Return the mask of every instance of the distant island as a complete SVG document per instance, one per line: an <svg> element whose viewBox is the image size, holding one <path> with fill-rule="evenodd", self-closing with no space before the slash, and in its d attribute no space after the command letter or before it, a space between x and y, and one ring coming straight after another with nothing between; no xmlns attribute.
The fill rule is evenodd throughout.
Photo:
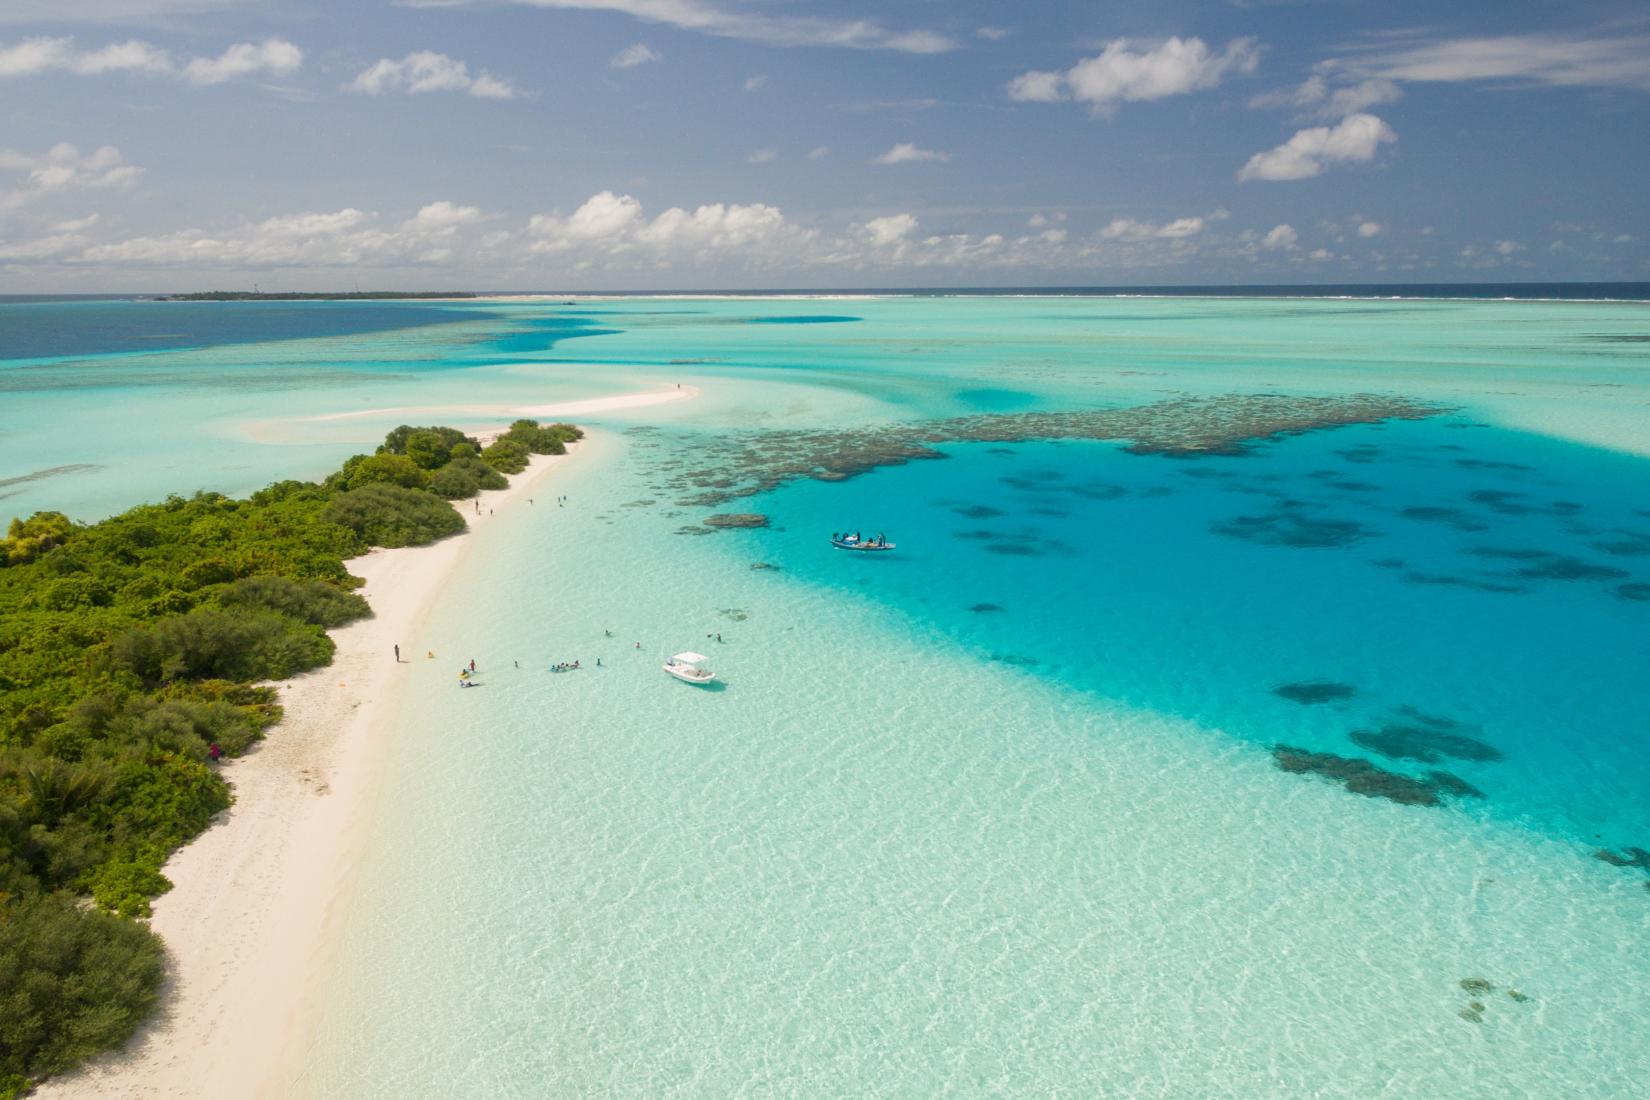
<svg viewBox="0 0 1650 1100"><path fill-rule="evenodd" d="M157 296L157 301L339 301L384 300L470 299L478 297L474 292L450 292L428 291L409 292L387 291L321 292L277 292L267 293L240 291L207 291L203 292L172 294Z"/></svg>

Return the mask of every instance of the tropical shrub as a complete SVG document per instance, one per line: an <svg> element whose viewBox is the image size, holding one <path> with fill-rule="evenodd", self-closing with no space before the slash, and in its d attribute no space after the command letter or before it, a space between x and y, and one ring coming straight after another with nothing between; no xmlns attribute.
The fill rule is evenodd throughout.
<svg viewBox="0 0 1650 1100"><path fill-rule="evenodd" d="M466 529L464 520L453 507L429 493L387 484L371 484L336 495L319 513L324 520L350 529L366 544L393 548L412 545L423 545Z"/></svg>
<svg viewBox="0 0 1650 1100"><path fill-rule="evenodd" d="M24 898L0 898L0 1096L16 1095L29 1080L67 1069L88 1055L125 1042L156 1001L164 970L162 943L143 925L79 907L71 896L47 895Z"/></svg>
<svg viewBox="0 0 1650 1100"><path fill-rule="evenodd" d="M583 431L572 425L559 423L543 426L531 419L521 419L514 422L503 438L517 442L527 447L530 452L540 454L564 454L566 444L583 438Z"/></svg>
<svg viewBox="0 0 1650 1100"><path fill-rule="evenodd" d="M501 437L481 451L481 460L500 473L507 474L519 473L526 468L529 458L529 452L526 446L514 440Z"/></svg>

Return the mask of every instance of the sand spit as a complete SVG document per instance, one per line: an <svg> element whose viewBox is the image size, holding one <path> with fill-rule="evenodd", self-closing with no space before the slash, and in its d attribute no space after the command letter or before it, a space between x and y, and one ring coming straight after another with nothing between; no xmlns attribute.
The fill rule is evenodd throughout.
<svg viewBox="0 0 1650 1100"><path fill-rule="evenodd" d="M302 1070L307 1029L329 957L330 931L357 858L370 790L394 735L388 724L399 678L426 654L412 649L420 623L444 583L464 559L474 540L460 535L426 547L378 550L345 563L364 581L373 616L330 633L338 646L333 664L280 684L285 717L252 752L223 766L236 800L213 827L173 855L163 869L174 888L155 901L152 926L166 942L169 980L154 1018L122 1050L42 1085L35 1095L46 1098L284 1097ZM455 502L475 530L508 508L525 505L539 483L570 456L536 456L506 489L479 494L480 507ZM543 406L562 416L651 403L649 394Z"/></svg>

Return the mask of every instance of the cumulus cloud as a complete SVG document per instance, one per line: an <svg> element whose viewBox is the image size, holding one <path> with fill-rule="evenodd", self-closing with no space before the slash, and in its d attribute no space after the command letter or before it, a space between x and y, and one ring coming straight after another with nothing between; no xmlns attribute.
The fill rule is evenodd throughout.
<svg viewBox="0 0 1650 1100"><path fill-rule="evenodd" d="M528 223L528 248L531 253L561 256L576 268L624 265L656 267L680 261L732 258L754 267L773 266L794 260L814 234L788 222L779 208L765 204L704 204L691 211L675 206L648 220L638 199L604 190L587 200L567 218L547 213L533 216Z"/></svg>
<svg viewBox="0 0 1650 1100"><path fill-rule="evenodd" d="M644 64L662 61L662 55L644 43L635 43L616 53L609 61L610 67L622 70L630 69Z"/></svg>
<svg viewBox="0 0 1650 1100"><path fill-rule="evenodd" d="M909 142L903 142L895 145L885 152L872 160L873 165L895 165L904 163L946 161L951 159L949 153L921 148Z"/></svg>
<svg viewBox="0 0 1650 1100"><path fill-rule="evenodd" d="M1373 238L1382 232L1384 227L1381 224L1371 220L1364 220L1358 225L1357 230L1358 235L1363 238Z"/></svg>
<svg viewBox="0 0 1650 1100"><path fill-rule="evenodd" d="M375 96L395 92L412 95L436 92L457 92L480 98L499 100L515 99L519 93L506 81L484 70L472 76L466 63L435 51L415 51L398 60L383 58L360 73L346 86L346 90Z"/></svg>
<svg viewBox="0 0 1650 1100"><path fill-rule="evenodd" d="M772 149L761 149L752 152L746 156L747 163L754 164L758 164L771 163L777 159L777 153Z"/></svg>
<svg viewBox="0 0 1650 1100"><path fill-rule="evenodd" d="M1259 50L1254 38L1237 38L1216 54L1203 39L1172 37L1155 46L1137 50L1135 40L1120 38L1109 42L1098 55L1081 60L1065 71L1029 71L1014 78L1007 87L1011 99L1032 102L1051 102L1069 99L1088 104L1097 115L1111 112L1120 101L1148 101L1213 88L1232 72L1252 72L1258 63Z"/></svg>
<svg viewBox="0 0 1650 1100"><path fill-rule="evenodd" d="M806 155L809 160L817 161L825 158L829 152L829 147L821 145L810 149Z"/></svg>
<svg viewBox="0 0 1650 1100"><path fill-rule="evenodd" d="M1261 240L1262 247L1269 250L1290 250L1296 247L1298 240L1298 233L1290 224L1284 223L1276 226L1267 233Z"/></svg>
<svg viewBox="0 0 1650 1100"><path fill-rule="evenodd" d="M303 52L293 43L272 37L259 43L236 43L216 57L198 57L179 63L168 52L142 40L134 39L89 50L78 49L72 37L35 37L7 46L0 46L0 78L22 78L55 71L82 76L95 76L117 73L178 78L197 85L215 85L243 77L264 74L280 76L296 71L302 64Z"/></svg>
<svg viewBox="0 0 1650 1100"><path fill-rule="evenodd" d="M1367 114L1353 114L1332 127L1324 126L1298 130L1288 141L1270 150L1253 155L1237 174L1238 181L1258 180L1285 181L1316 177L1332 164L1371 161L1381 145L1396 141L1397 133L1380 118Z"/></svg>
<svg viewBox="0 0 1650 1100"><path fill-rule="evenodd" d="M612 286L637 277L681 284L694 279L734 286L742 273L763 286L800 275L865 285L880 272L932 272L947 277L1062 271L1088 279L1100 272L1136 272L1261 255L1261 237L1252 231L1221 235L1222 211L1158 221L1119 217L1100 229L1068 230L1061 213L1045 213L1017 232L925 230L916 213L897 211L831 225L799 224L769 203L709 203L651 211L630 194L608 190L592 195L569 212L546 212L509 226L477 207L449 200L429 202L397 220L354 206L286 214L257 221L206 225L121 239L94 217L42 218L33 237L12 232L0 246L0 259L9 271L88 269L138 280L163 272L301 270L325 280L325 272L356 268L405 271L484 272L516 278ZM105 173L121 165L110 153L64 154L56 159ZM1264 240L1295 258L1287 225ZM5 154L3 163L22 171L20 154Z"/></svg>
<svg viewBox="0 0 1650 1100"><path fill-rule="evenodd" d="M954 50L958 44L948 35L924 29L895 30L869 19L843 19L770 13L751 9L755 5L714 3L710 0L511 0L517 4L545 9L617 12L645 21L711 35L784 46L820 46L930 54ZM460 7L480 0L402 0L410 7Z"/></svg>
<svg viewBox="0 0 1650 1100"><path fill-rule="evenodd" d="M75 263L153 267L183 266L208 268L332 267L436 264L449 261L455 255L452 247L463 229L482 220L480 209L440 200L426 205L402 222L387 222L378 215L351 207L333 211L290 214L213 230L196 228L87 246L72 257Z"/></svg>
<svg viewBox="0 0 1650 1100"><path fill-rule="evenodd" d="M272 38L256 44L244 43L233 45L216 58L194 58L184 67L183 74L189 82L202 86L220 84L236 78L265 73L274 76L288 75L301 67L303 53L298 47L287 41Z"/></svg>
<svg viewBox="0 0 1650 1100"><path fill-rule="evenodd" d="M1193 216L1180 218L1161 224L1128 218L1116 218L1100 231L1099 237L1108 240L1139 241L1154 239L1174 240L1190 237L1202 232L1208 226L1205 217Z"/></svg>
<svg viewBox="0 0 1650 1100"><path fill-rule="evenodd" d="M917 218L907 213L872 218L861 227L873 245L881 247L893 244L909 236L918 226Z"/></svg>
<svg viewBox="0 0 1650 1100"><path fill-rule="evenodd" d="M22 177L13 187L0 191L0 211L12 210L56 192L91 189L124 189L134 185L144 169L127 163L118 148L106 145L83 154L74 144L60 143L40 155L0 149L0 172L19 173Z"/></svg>
<svg viewBox="0 0 1650 1100"><path fill-rule="evenodd" d="M768 76L765 74L754 74L745 79L742 86L743 90L748 93L756 91L763 87L768 81Z"/></svg>

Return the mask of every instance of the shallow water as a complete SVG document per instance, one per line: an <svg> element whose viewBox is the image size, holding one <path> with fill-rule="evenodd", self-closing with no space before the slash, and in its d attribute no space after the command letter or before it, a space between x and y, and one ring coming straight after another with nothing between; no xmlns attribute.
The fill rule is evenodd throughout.
<svg viewBox="0 0 1650 1100"><path fill-rule="evenodd" d="M1437 1095L1471 1085L1514 1095L1620 1095L1645 1068L1647 898L1639 876L1591 860L1585 847L1489 814L1397 806L1276 770L1263 748L1212 723L1231 690L1217 661L1207 689L1186 678L1199 722L1144 708L1164 669L1125 702L1056 668L996 661L938 606L981 591L944 568L949 547L882 562L835 557L787 505L784 530L682 538L659 507L624 507L649 492L648 456L631 451L569 472L569 508L522 510L494 527L415 644L438 658L412 665L373 843L349 911L335 983L303 1085L310 1096L363 1096L456 1087L463 1094L926 1095L943 1091L1152 1096ZM727 689L703 692L663 677L658 661L683 646L710 653ZM903 608L892 573L926 573L936 591L927 607ZM484 687L455 692L451 667L475 655ZM1266 709L1266 682L1250 680L1242 714ZM809 489L871 494L887 470L849 485ZM1181 609L1160 609L1157 626L1181 635ZM1043 617L1042 642L1068 625L1059 611ZM577 657L588 669L552 675L549 662ZM1203 645L1177 665L1196 676ZM1389 687L1360 666L1361 684Z"/></svg>
<svg viewBox="0 0 1650 1100"><path fill-rule="evenodd" d="M1650 847L1650 439L1649 308L1606 303L1024 300L619 301L580 306L466 304L452 323L56 363L0 361L0 481L59 466L82 467L0 485L0 504L95 514L188 485L246 489L280 476L314 476L406 416L302 420L351 409L542 402L683 381L704 390L699 401L599 419L597 440L525 506L481 531L411 651L407 688L304 1085L311 1095L1116 1093L1130 1096L1627 1095L1650 1067L1650 875L1593 858L1595 848ZM683 473L773 429L839 430L942 417L1086 408L1258 392L1394 395L1449 407L1431 419L1339 428L1259 444L1243 457L1163 458L1100 442L949 443L943 460L880 468L843 482L803 480L713 507L681 504ZM1367 760L1402 777L1444 771L1481 793L1404 806L1276 767L1276 744ZM658 663L681 647L711 653L726 689L702 692L664 677ZM832 551L827 534L884 530L900 549L879 558ZM714 510L765 513L769 528L688 536ZM485 687L455 692L453 671L474 656ZM578 657L589 668L552 675L550 662Z"/></svg>

